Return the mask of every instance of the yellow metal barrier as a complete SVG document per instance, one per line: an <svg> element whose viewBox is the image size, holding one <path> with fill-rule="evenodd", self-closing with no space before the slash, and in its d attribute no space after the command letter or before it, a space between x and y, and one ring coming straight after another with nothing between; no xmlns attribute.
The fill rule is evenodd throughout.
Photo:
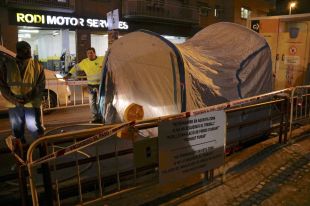
<svg viewBox="0 0 310 206"><path fill-rule="evenodd" d="M291 93L291 89L283 90L221 104L179 114L149 119L145 120L114 125L104 126L97 128L77 131L43 137L32 143L27 154L27 164L33 205L39 205L38 191L35 177L36 173L35 168L43 164L49 163L53 165L52 172L56 173L60 168L65 167L64 164L56 163L56 161L64 157L69 157L74 153L76 156L77 152L86 153L90 150L96 154L86 156L88 158L79 158L75 156L73 163L68 162L67 166L74 166L77 173L70 183L77 181L77 186L71 186L76 189L77 188L79 198L77 203L84 204L91 202L98 198L101 199L107 195L103 190L105 177L103 174L104 170L108 170L110 168L101 164L106 160L116 173L116 177L109 178L116 178L117 185L115 189L120 192L124 186L126 188L135 188L144 182L137 177L137 173L153 174L151 181L157 180L158 163L156 158L149 162L145 165L140 162L133 163L133 170L125 171L120 164L120 159L126 162L126 155L131 155L136 152L131 148L119 149L122 148L121 142L114 138L114 148L105 148L113 151L109 153L100 153L99 148L100 141L109 141L114 134L126 128L133 128L134 137L138 137L137 140L133 139L125 140L131 142L132 147L139 139L139 132L149 128L156 128L159 122L169 120L185 118L192 115L196 115L212 111L225 110L227 114L240 111L272 105L276 105L280 104L279 122L276 128L279 128L280 133L286 133L282 131L287 125L288 118L285 118L286 111L286 107L281 104L286 101L284 97ZM94 177L81 177L82 166L93 161L95 165L93 169L97 175ZM61 204L61 193L60 182L57 177L54 177L54 182L51 186L55 192L57 205ZM36 159L34 158L36 149L41 145L49 145L52 149L49 153ZM83 191L83 185L88 185L87 189L88 191L90 182L98 186L95 187L100 190L95 198ZM267 121L264 119L257 119L253 121L229 125L231 128L242 127L248 124L255 124L260 121ZM71 144L56 150L55 144L60 142L66 142ZM151 148L158 143L155 142L138 143L143 147L146 145ZM211 180L215 174L213 170L207 172L206 176ZM131 179L134 182L132 186L126 186ZM144 170L137 167L138 163L142 165ZM225 169L220 174L225 175ZM158 139L155 135L153 140ZM260 134L251 134L254 136ZM125 178L129 175L129 179ZM142 150L137 149L138 152Z"/></svg>

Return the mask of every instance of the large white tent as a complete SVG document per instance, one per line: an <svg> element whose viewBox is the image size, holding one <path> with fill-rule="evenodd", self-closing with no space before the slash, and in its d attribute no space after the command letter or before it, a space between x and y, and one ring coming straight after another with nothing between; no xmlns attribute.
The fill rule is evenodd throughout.
<svg viewBox="0 0 310 206"><path fill-rule="evenodd" d="M106 57L106 62L101 87L100 106L106 123L112 123L124 121L123 116L125 110L132 102L143 106L145 118L157 117L163 115L174 114L246 97L268 92L272 90L272 74L270 49L264 38L243 26L232 23L222 22L208 26L183 44L175 45L157 34L149 31L139 31L130 33L119 39L113 43Z"/></svg>

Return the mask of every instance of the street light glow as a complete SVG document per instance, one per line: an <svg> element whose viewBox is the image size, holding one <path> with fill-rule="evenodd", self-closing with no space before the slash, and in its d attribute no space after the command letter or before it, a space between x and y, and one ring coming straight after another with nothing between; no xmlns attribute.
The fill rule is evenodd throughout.
<svg viewBox="0 0 310 206"><path fill-rule="evenodd" d="M289 5L289 15L291 15L291 13L292 9L296 7L296 2L290 2Z"/></svg>
<svg viewBox="0 0 310 206"><path fill-rule="evenodd" d="M291 2L290 5L291 8L294 8L296 6L296 2Z"/></svg>

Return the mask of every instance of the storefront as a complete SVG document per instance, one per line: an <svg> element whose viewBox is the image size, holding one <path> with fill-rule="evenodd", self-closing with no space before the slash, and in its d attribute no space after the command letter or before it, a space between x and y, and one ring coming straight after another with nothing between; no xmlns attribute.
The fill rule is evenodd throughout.
<svg viewBox="0 0 310 206"><path fill-rule="evenodd" d="M18 26L18 41L27 41L31 45L33 57L37 59L43 63L44 67L53 70L61 70L62 64L64 60L65 55L70 58L68 63L73 64L76 56L76 46L75 48L76 36L75 31L71 31L66 29L48 29L40 27L36 27Z"/></svg>
<svg viewBox="0 0 310 206"><path fill-rule="evenodd" d="M9 24L17 26L18 42L23 40L29 42L32 48L32 52L33 56L43 63L44 67L51 70L61 71L65 72L77 61L79 61L83 58L85 58L85 50L90 46L95 48L98 56L100 56L105 54L108 48L108 23L106 18L96 18L75 16L74 14L53 12L48 12L33 10L9 10ZM128 22L123 21L119 21L119 29L120 37L125 34L132 31L131 26ZM178 36L162 35L174 43L183 43L187 38ZM137 26L133 25L134 31Z"/></svg>
<svg viewBox="0 0 310 206"><path fill-rule="evenodd" d="M106 36L107 30L107 23L106 19L91 18L85 17L78 17L68 13L46 12L30 10L9 10L9 24L17 26L18 42L23 40L29 42L32 48L32 52L33 56L43 63L44 67L53 70L66 71L75 63L78 51L77 52L79 43L88 47L91 46L97 49L97 55L104 55L107 49L107 40ZM128 24L125 22L119 21L119 30L128 30ZM89 35L81 34L79 40L77 38L79 30L88 30ZM85 40L88 44L84 44Z"/></svg>

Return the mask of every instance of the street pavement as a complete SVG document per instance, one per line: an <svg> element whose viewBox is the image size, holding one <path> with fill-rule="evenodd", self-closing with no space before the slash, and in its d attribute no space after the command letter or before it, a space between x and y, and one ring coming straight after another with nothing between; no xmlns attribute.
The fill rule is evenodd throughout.
<svg viewBox="0 0 310 206"><path fill-rule="evenodd" d="M88 123L91 117L90 111L88 106L66 109L57 110L53 111L49 114L44 115L44 126L46 129L46 134L56 129L56 128L63 127L67 125L77 124L84 123ZM12 170L11 166L15 164L15 160L9 151L5 144L5 138L11 134L11 129L9 121L8 115L2 113L0 119L0 159L0 177L4 175L12 174L12 172L17 172ZM34 141L28 134L26 128L26 138L28 143Z"/></svg>
<svg viewBox="0 0 310 206"><path fill-rule="evenodd" d="M43 118L43 122L45 129L46 127L46 132L58 127L63 126L82 123L88 123L91 118L89 107L86 105L81 107L71 108L65 109L55 110L48 114L44 114ZM2 139L6 137L11 134L11 129L8 116L7 114L1 114L0 119L0 141L1 143ZM28 140L31 141L30 137Z"/></svg>
<svg viewBox="0 0 310 206"><path fill-rule="evenodd" d="M44 125L46 129L46 135L49 135L66 132L70 132L100 126L99 124L90 124L88 123L91 118L90 110L88 106L84 106L85 107L70 108L63 110L56 110L49 114L44 116ZM69 155L65 158L60 158L55 161L55 164L60 164L65 162L76 161L76 159L81 159L87 157L95 156L98 150L98 155L115 152L115 149L119 151L125 149L132 148L132 141L125 141L114 137L98 143L94 146L88 147L78 152L77 155ZM0 120L0 142L1 146L0 148L1 154L0 163L0 178L4 179L4 177L14 174L17 176L16 171L11 169L13 165L16 165L15 160L6 147L4 139L11 133L8 116L4 114ZM114 157L100 162L101 174L105 176L116 173L116 169L125 171L129 168L133 168L132 162L132 154L128 155L124 155L117 158L117 162ZM17 180L12 179L8 181L6 179L0 186L0 205L19 205L19 202L15 194L18 193L18 185ZM71 167L69 168L63 169L53 173L52 181L55 182L56 178L60 185L61 184L65 184L75 178L77 167ZM81 165L79 169L84 177L91 177L95 174L97 174L97 164L88 163L90 164ZM35 177L37 185L42 185L42 179L40 175L36 175ZM62 144L54 145L56 150L67 146L66 144ZM28 143L33 141L28 134L26 139Z"/></svg>
<svg viewBox="0 0 310 206"><path fill-rule="evenodd" d="M225 177L220 174L223 168L215 171L215 177L212 182L204 180L192 185L188 184L191 180L181 180L173 186L169 185L161 185L157 183L147 187L139 188L128 193L104 199L88 205L107 205L111 206L116 205L166 205L195 206L254 206L258 205L269 206L310 206L310 124L293 131L294 138L285 144L279 144L277 136L233 154L226 158L225 163L226 172Z"/></svg>
<svg viewBox="0 0 310 206"><path fill-rule="evenodd" d="M223 205L238 205L242 206L251 205L258 205L271 206L275 205L292 206L310 205L310 127L300 128L308 130L295 142L285 145L273 144L272 140L267 141L245 151L229 159L228 162L238 161L238 164L229 169L225 183L209 191L202 193L179 203L183 206L202 205L214 206Z"/></svg>

